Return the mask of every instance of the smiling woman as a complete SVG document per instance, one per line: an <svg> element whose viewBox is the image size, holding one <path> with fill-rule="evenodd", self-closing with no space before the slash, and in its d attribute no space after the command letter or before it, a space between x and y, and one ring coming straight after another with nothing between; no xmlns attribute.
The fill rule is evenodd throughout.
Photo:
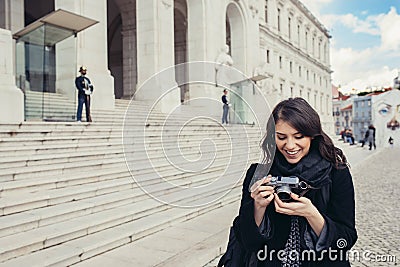
<svg viewBox="0 0 400 267"><path fill-rule="evenodd" d="M280 121L275 124L276 130L276 147L282 154L289 163L294 164L298 163L302 158L308 154L310 147L312 138L304 135L299 132L288 123L283 121Z"/></svg>
<svg viewBox="0 0 400 267"><path fill-rule="evenodd" d="M303 98L290 98L279 103L274 109L268 122L266 138L271 130L275 130L275 142L276 148L274 157L265 159L264 162L273 162L270 170L259 177L264 164L252 164L248 170L243 185L241 204L238 217L234 221L234 231L237 241L242 249L240 262L238 266L270 266L280 267L307 266L351 266L346 258L346 253L356 242L354 189L346 158L340 149L334 146L331 139L323 132L318 114ZM291 199L287 200L280 199L278 193L284 187L288 189L293 188L293 183L300 186L296 190L289 191ZM264 151L268 150L270 139L264 138L262 145ZM270 181L291 181L285 184Z"/></svg>

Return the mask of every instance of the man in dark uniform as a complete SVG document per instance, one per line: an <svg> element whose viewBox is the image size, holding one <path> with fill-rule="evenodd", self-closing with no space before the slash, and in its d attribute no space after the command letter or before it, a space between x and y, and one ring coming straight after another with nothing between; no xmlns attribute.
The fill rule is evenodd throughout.
<svg viewBox="0 0 400 267"><path fill-rule="evenodd" d="M222 120L222 124L224 123L228 124L228 117L229 109L229 105L228 101L227 96L228 91L225 89L224 88L223 93L224 93L222 97L223 107L223 113Z"/></svg>
<svg viewBox="0 0 400 267"><path fill-rule="evenodd" d="M81 123L83 104L85 104L86 116L86 121L88 122L92 122L91 116L90 113L90 95L92 94L93 90L93 84L92 86L90 79L85 76L87 72L87 68L83 66L81 66L79 70L81 74L80 76L76 77L75 82L76 87L78 91L78 98L77 117L77 121Z"/></svg>

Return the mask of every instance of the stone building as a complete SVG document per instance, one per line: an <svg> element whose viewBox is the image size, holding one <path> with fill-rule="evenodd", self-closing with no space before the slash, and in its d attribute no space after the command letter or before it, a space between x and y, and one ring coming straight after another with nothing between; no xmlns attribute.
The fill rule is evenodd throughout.
<svg viewBox="0 0 400 267"><path fill-rule="evenodd" d="M330 35L326 29L299 0L159 0L155 1L141 0L38 0L32 1L12 0L0 0L1 50L6 52L1 54L0 62L5 62L0 68L0 74L7 82L0 86L2 100L13 106L17 111L12 118L2 111L1 122L11 121L16 122L23 120L24 103L22 94L15 86L21 87L20 83L14 84L13 79L22 80L14 69L22 64L24 69L23 76L33 68L32 57L27 56L29 49L22 50L25 60L16 60L15 55L18 51L11 36L33 22L55 10L62 9L94 20L98 23L68 39L47 48L44 56L47 60L47 73L41 73L44 77L48 77L45 92L68 95L74 90L72 81L76 75L79 64L87 66L91 78L96 85L96 99L93 103L94 107L112 109L116 98L130 98L134 96L136 100L154 101L164 92L162 86L156 86L149 90L137 91L150 77L164 69L181 63L197 61L214 62L225 45L229 46L234 67L248 77L261 76L266 78L256 82L271 106L275 105L281 99L298 96L305 98L318 112L327 131L333 132L331 89L331 73L329 57L329 43ZM179 85L179 93L169 99L168 105L174 106L187 103L200 95L192 85ZM191 77L190 68L188 67L170 76L168 83L175 84L180 76ZM25 88L34 88L33 71L29 77L23 77ZM209 97L219 100L222 90L205 90ZM253 91L253 98L259 97ZM9 109L1 105L2 109Z"/></svg>

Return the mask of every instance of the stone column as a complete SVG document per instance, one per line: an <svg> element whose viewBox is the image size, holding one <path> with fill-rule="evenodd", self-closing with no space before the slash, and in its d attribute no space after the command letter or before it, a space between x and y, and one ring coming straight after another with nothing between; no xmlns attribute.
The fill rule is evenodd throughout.
<svg viewBox="0 0 400 267"><path fill-rule="evenodd" d="M14 33L20 30L24 27L24 1L22 0L0 0L0 28L6 29L12 31L10 32Z"/></svg>
<svg viewBox="0 0 400 267"><path fill-rule="evenodd" d="M1 80L0 87L0 123L19 123L24 121L24 97L22 91L16 87L15 83L14 68L14 58L9 55L13 55L13 50L14 42L11 35L10 31L4 29L0 29L0 82Z"/></svg>
<svg viewBox="0 0 400 267"><path fill-rule="evenodd" d="M158 105L163 112L167 112L170 107L174 107L180 105L180 90L178 87L174 90L164 95L169 90L176 85L174 67L174 25L173 0L137 0L137 57L138 79L138 86L135 96L136 100L144 100L152 103L157 100L161 100ZM154 84L151 88L142 86L148 78L166 68L170 68L167 75L153 79Z"/></svg>
<svg viewBox="0 0 400 267"><path fill-rule="evenodd" d="M71 39L61 42L57 48L57 90L75 90L74 85L74 80L78 74L78 69L81 64L88 68L88 76L94 85L95 90L93 95L92 106L95 108L110 109L114 109L114 85L113 78L108 70L107 53L107 0L88 1L74 0L55 0L55 9L62 9L99 21L97 24L79 33L76 40ZM76 58L75 70L69 67ZM59 65L69 61L68 66ZM73 51L76 44L77 52Z"/></svg>
<svg viewBox="0 0 400 267"><path fill-rule="evenodd" d="M123 25L122 29L123 61L123 95L122 97L126 99L130 99L133 95L135 91L136 81L137 83L136 74L137 70L136 69L136 28L132 25Z"/></svg>

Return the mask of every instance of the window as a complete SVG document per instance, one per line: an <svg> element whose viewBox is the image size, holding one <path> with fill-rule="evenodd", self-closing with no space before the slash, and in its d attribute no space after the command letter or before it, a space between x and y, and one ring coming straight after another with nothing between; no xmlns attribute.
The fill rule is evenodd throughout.
<svg viewBox="0 0 400 267"><path fill-rule="evenodd" d="M368 106L371 106L371 100L368 100Z"/></svg>
<svg viewBox="0 0 400 267"><path fill-rule="evenodd" d="M361 107L364 107L364 101L361 102Z"/></svg>
<svg viewBox="0 0 400 267"><path fill-rule="evenodd" d="M306 75L307 81L309 81L309 70L307 70Z"/></svg>
<svg viewBox="0 0 400 267"><path fill-rule="evenodd" d="M323 105L323 97L321 94L320 99L320 107L322 114L324 114Z"/></svg>
<svg viewBox="0 0 400 267"><path fill-rule="evenodd" d="M313 56L314 54L315 56L315 39L313 36L312 41L312 52L311 50Z"/></svg>
<svg viewBox="0 0 400 267"><path fill-rule="evenodd" d="M268 23L268 0L265 0L265 22Z"/></svg>
<svg viewBox="0 0 400 267"><path fill-rule="evenodd" d="M281 30L280 23L280 16L281 14L280 13L281 11L278 7L277 12L277 27L279 32Z"/></svg>
<svg viewBox="0 0 400 267"><path fill-rule="evenodd" d="M318 58L321 58L321 42L319 42L318 45Z"/></svg>
<svg viewBox="0 0 400 267"><path fill-rule="evenodd" d="M289 64L290 73L293 73L293 68L292 70L293 64L291 60Z"/></svg>
<svg viewBox="0 0 400 267"><path fill-rule="evenodd" d="M281 82L280 87L280 94L283 95L283 85Z"/></svg>
<svg viewBox="0 0 400 267"><path fill-rule="evenodd" d="M301 77L301 66L299 66L299 77Z"/></svg>
<svg viewBox="0 0 400 267"><path fill-rule="evenodd" d="M317 106L317 94L314 94L314 108L318 107Z"/></svg>
<svg viewBox="0 0 400 267"><path fill-rule="evenodd" d="M292 99L294 95L293 88L293 87L290 87L291 95Z"/></svg>
<svg viewBox="0 0 400 267"><path fill-rule="evenodd" d="M313 81L315 85L316 82L316 74L314 72L313 77Z"/></svg>
<svg viewBox="0 0 400 267"><path fill-rule="evenodd" d="M266 55L266 59L267 63L270 63L270 50L267 50Z"/></svg>
<svg viewBox="0 0 400 267"><path fill-rule="evenodd" d="M282 69L282 56L279 56L279 68Z"/></svg>
<svg viewBox="0 0 400 267"><path fill-rule="evenodd" d="M289 16L288 21L288 36L290 40L291 38L291 19Z"/></svg>
<svg viewBox="0 0 400 267"><path fill-rule="evenodd" d="M299 90L299 96L302 97L302 90Z"/></svg>
<svg viewBox="0 0 400 267"><path fill-rule="evenodd" d="M298 23L297 28L297 30L298 44L300 48L300 26Z"/></svg>
<svg viewBox="0 0 400 267"><path fill-rule="evenodd" d="M320 75L319 80L320 86L322 86L322 77Z"/></svg>
<svg viewBox="0 0 400 267"><path fill-rule="evenodd" d="M307 52L308 49L308 33L306 30L305 35L305 48Z"/></svg>

